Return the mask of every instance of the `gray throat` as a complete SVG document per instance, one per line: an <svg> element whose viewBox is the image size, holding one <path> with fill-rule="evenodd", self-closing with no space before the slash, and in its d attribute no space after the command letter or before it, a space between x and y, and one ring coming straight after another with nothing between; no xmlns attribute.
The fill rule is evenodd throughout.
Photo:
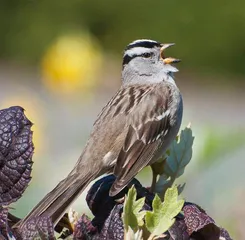
<svg viewBox="0 0 245 240"><path fill-rule="evenodd" d="M151 73L153 74L147 73L141 73L133 71L129 68L127 66L123 69L121 78L122 82L123 85L140 84L146 84L159 83L165 81L170 82L176 86L174 79L173 72L166 72L163 70L157 73Z"/></svg>

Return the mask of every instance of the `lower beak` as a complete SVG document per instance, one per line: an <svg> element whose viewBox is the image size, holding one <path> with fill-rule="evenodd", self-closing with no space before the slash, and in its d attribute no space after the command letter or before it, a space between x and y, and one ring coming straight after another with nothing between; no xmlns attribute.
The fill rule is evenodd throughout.
<svg viewBox="0 0 245 240"><path fill-rule="evenodd" d="M182 60L174 58L170 57L167 57L169 58L164 58L163 61L165 64L177 63L181 61Z"/></svg>

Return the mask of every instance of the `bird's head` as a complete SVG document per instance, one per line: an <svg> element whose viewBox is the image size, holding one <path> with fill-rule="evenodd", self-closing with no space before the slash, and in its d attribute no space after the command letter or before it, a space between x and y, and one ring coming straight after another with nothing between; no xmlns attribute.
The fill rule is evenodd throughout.
<svg viewBox="0 0 245 240"><path fill-rule="evenodd" d="M143 39L134 41L128 45L125 49L123 57L123 61L122 78L124 84L129 84L154 82L166 81L173 78L173 73L179 70L170 64L177 63L181 61L175 58L169 57L165 57L165 50L175 44L166 44L162 43L152 40Z"/></svg>

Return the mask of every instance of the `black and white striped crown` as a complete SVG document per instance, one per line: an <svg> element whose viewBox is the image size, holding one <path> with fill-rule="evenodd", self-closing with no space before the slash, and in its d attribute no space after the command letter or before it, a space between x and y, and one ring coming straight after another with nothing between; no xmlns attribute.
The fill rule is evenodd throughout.
<svg viewBox="0 0 245 240"><path fill-rule="evenodd" d="M138 39L140 40L136 40L131 43L125 48L125 52L130 49L139 47L148 48L160 47L161 45L161 43L153 40L145 39Z"/></svg>
<svg viewBox="0 0 245 240"><path fill-rule="evenodd" d="M123 66L131 61L134 57L139 56L146 53L151 52L152 48L159 47L161 47L161 43L153 40L145 39L142 39L134 41L127 46L124 51L123 60Z"/></svg>

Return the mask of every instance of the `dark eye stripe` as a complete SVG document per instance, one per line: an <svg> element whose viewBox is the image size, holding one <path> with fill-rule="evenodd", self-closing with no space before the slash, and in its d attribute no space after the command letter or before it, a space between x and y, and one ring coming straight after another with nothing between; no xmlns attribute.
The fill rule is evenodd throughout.
<svg viewBox="0 0 245 240"><path fill-rule="evenodd" d="M129 63L133 58L137 57L137 55L129 56L130 55L125 55L123 58L123 63L122 64L123 66Z"/></svg>
<svg viewBox="0 0 245 240"><path fill-rule="evenodd" d="M146 58L152 56L153 54L154 53L147 52L145 53L141 53L143 54L137 55L135 54L131 56L127 55L126 54L123 58L123 65L122 63L123 66L129 63L133 58L141 56Z"/></svg>

